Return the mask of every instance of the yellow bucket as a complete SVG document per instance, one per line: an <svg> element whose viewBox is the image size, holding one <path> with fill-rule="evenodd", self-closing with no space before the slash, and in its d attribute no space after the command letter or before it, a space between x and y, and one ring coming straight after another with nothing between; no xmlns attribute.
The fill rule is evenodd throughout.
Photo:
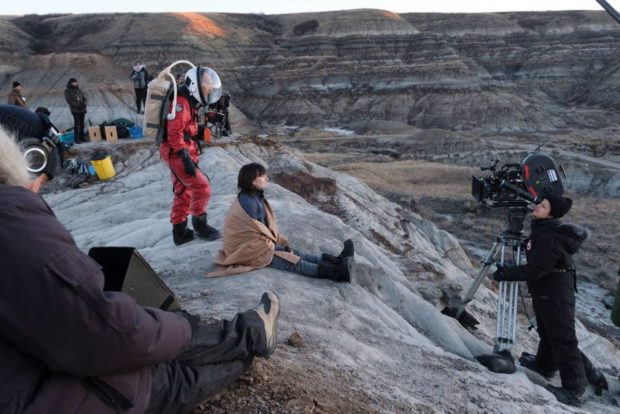
<svg viewBox="0 0 620 414"><path fill-rule="evenodd" d="M101 160L91 160L91 164L92 164L94 168L98 178L101 180L106 180L111 178L116 175L110 156L108 156Z"/></svg>

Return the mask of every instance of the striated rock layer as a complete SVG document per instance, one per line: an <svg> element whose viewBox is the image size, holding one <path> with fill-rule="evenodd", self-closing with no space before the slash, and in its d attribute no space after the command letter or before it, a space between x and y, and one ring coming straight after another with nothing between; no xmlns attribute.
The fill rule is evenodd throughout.
<svg viewBox="0 0 620 414"><path fill-rule="evenodd" d="M262 122L300 125L335 124L391 120L426 128L504 132L553 131L613 126L620 121L618 100L620 69L616 58L620 37L620 27L604 12L491 13L487 14L394 14L385 10L364 10L278 15L264 15L208 13L74 15L29 16L0 20L1 87L6 90L13 79L21 79L35 103L54 107L63 103L51 95L63 92L58 88L68 75L86 79L85 91L92 91L93 118L97 118L97 111L113 116L131 113L133 92L127 77L133 62L139 59L154 73L176 59L186 59L218 69L237 106L249 117ZM42 64L55 57L63 73Z"/></svg>

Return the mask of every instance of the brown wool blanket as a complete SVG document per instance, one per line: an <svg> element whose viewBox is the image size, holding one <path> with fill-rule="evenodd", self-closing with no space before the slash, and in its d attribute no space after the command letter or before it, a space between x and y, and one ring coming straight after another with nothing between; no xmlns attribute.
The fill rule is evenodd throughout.
<svg viewBox="0 0 620 414"><path fill-rule="evenodd" d="M287 246L288 242L284 236L279 232L276 220L272 210L266 199L264 200L266 219L268 226L250 217L245 211L237 199L235 199L225 219L224 226L223 249L216 254L215 261L217 265L216 269L208 273L207 277L217 277L238 274L265 267L272 261L274 254L292 263L297 263L301 258L290 252L280 251L275 251L275 244Z"/></svg>

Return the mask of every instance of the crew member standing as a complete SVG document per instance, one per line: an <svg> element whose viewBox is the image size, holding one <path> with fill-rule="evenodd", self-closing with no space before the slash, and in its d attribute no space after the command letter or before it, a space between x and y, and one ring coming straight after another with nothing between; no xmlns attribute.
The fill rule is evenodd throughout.
<svg viewBox="0 0 620 414"><path fill-rule="evenodd" d="M73 78L70 78L66 86L64 93L65 99L69 106L74 119L74 142L77 144L88 141L84 136L84 125L85 115L87 112L87 100L83 92L79 87L77 79Z"/></svg>
<svg viewBox="0 0 620 414"><path fill-rule="evenodd" d="M569 211L572 205L572 199L554 195L549 195L536 206L532 213L534 217L531 224L531 233L526 245L527 264L499 269L492 275L496 281L527 281L532 298L540 340L533 368L544 376L550 377L559 369L561 378L562 388L549 385L547 389L553 393L560 402L579 406L587 384L586 374L575 331L575 291L576 287L575 272L572 256L588 236L588 232L580 226L562 223L560 219Z"/></svg>
<svg viewBox="0 0 620 414"><path fill-rule="evenodd" d="M141 107L146 105L145 104L147 92L147 85L149 76L144 65L140 61L136 61L133 67L133 71L130 77L134 84L136 111L138 114L141 113Z"/></svg>
<svg viewBox="0 0 620 414"><path fill-rule="evenodd" d="M196 140L198 134L197 109L217 101L221 95L221 82L216 72L210 68L198 66L191 69L187 72L183 84L179 87L176 106L171 108L170 113L175 118L166 120L166 138L160 148L160 155L162 159L170 168L174 197L170 219L173 226L173 240L176 246L194 240L194 233L200 238L207 240L215 240L221 237L220 231L208 225L206 211L211 194L211 189L209 181L205 174L198 167L199 147ZM187 218L190 213L192 217L193 231L187 227Z"/></svg>
<svg viewBox="0 0 620 414"><path fill-rule="evenodd" d="M8 96L8 104L13 105L19 106L27 109L26 98L22 94L22 85L19 81L14 81L12 85L13 85L13 89Z"/></svg>

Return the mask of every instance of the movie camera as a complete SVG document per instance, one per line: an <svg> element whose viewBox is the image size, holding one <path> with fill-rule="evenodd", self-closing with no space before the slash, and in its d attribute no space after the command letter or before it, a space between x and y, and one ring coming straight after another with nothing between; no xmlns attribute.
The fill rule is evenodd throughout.
<svg viewBox="0 0 620 414"><path fill-rule="evenodd" d="M499 164L499 160L494 160L489 167L481 167L481 171L490 171L491 175L483 177L472 176L472 195L475 199L492 207L526 207L530 203L537 203L549 194L561 195L563 191L562 181L559 174L560 170L565 177L563 169L558 169L554 160L547 154L540 152L532 152L527 155L518 163Z"/></svg>

